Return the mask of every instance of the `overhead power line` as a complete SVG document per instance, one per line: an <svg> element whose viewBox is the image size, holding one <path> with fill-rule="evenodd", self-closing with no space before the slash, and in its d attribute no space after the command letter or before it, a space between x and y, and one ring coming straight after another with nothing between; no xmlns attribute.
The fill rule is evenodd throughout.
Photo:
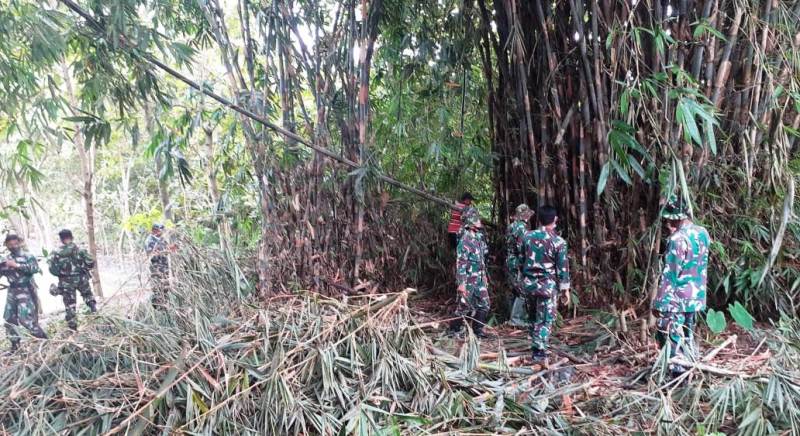
<svg viewBox="0 0 800 436"><path fill-rule="evenodd" d="M137 50L128 52L132 55L139 58L158 68L196 90L213 99L232 110L257 122L272 130L309 148L341 164L353 169L363 169L359 164L328 149L314 144L310 141L273 123L267 119L217 94L164 63L148 53ZM452 209L458 209L454 203L423 190L413 187L401 182L394 178L379 172L376 176L380 180L395 187L412 193L427 200ZM72 0L60 0L58 1L80 16L94 29L105 36L106 30L103 25L89 13ZM124 39L119 42L121 46L128 46Z"/></svg>

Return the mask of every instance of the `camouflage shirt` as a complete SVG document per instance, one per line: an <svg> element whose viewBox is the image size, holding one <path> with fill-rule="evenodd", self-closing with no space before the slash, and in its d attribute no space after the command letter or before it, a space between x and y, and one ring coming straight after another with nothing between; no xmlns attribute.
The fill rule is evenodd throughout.
<svg viewBox="0 0 800 436"><path fill-rule="evenodd" d="M481 233L470 229L462 229L461 236L457 248L456 279L458 285L465 285L467 291L471 293L487 286L485 258L488 251L486 243Z"/></svg>
<svg viewBox="0 0 800 436"><path fill-rule="evenodd" d="M664 266L657 295L653 302L653 309L663 312L695 312L704 310L706 305L708 250L710 242L710 238L706 229L691 222L686 222L675 232L668 239L666 252L664 258Z"/></svg>
<svg viewBox="0 0 800 436"><path fill-rule="evenodd" d="M48 263L50 273L57 277L76 276L87 274L94 266L94 260L86 250L78 247L75 243L71 243L63 245L52 253Z"/></svg>
<svg viewBox="0 0 800 436"><path fill-rule="evenodd" d="M523 241L527 228L525 221L517 219L512 222L507 228L506 239L506 250L507 254L506 261L507 272L511 280L516 279L520 272L520 269L524 261L524 245Z"/></svg>
<svg viewBox="0 0 800 436"><path fill-rule="evenodd" d="M35 257L23 251L19 251L18 253L10 255L2 260L6 261L13 260L19 265L18 268L8 268L5 264L0 267L0 275L5 276L8 280L10 287L15 288L26 288L35 287L35 283L33 278L34 274L42 272Z"/></svg>
<svg viewBox="0 0 800 436"><path fill-rule="evenodd" d="M570 288L569 264L568 259L568 249L566 241L554 232L542 227L541 228L527 232L523 238L524 252L524 263L522 267L522 288L525 293L534 296L553 297L557 294L557 290L566 290Z"/></svg>
<svg viewBox="0 0 800 436"><path fill-rule="evenodd" d="M151 262L159 264L167 264L167 256L168 246L164 237L159 237L149 233L147 240L146 238L145 247L146 253L151 256Z"/></svg>

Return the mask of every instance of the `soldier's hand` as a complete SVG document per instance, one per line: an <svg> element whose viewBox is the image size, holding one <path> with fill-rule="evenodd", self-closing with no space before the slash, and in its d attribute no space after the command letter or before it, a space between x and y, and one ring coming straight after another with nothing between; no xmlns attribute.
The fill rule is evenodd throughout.
<svg viewBox="0 0 800 436"><path fill-rule="evenodd" d="M20 266L15 260L11 259L5 262L5 266L9 268L16 269Z"/></svg>
<svg viewBox="0 0 800 436"><path fill-rule="evenodd" d="M569 306L571 302L571 293L569 289L562 291L560 300L564 305Z"/></svg>
<svg viewBox="0 0 800 436"><path fill-rule="evenodd" d="M457 289L459 294L464 297L468 296L467 295L466 287L464 284L460 284Z"/></svg>

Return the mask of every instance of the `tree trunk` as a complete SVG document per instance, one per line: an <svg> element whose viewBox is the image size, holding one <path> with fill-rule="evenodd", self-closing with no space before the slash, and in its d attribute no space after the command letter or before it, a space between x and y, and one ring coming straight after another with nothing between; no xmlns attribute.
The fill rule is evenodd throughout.
<svg viewBox="0 0 800 436"><path fill-rule="evenodd" d="M81 170L81 178L82 186L81 193L84 205L85 215L85 223L90 255L95 259L95 265L92 275L92 281L94 293L100 297L104 297L99 274L99 263L95 229L94 190L94 185L93 181L94 175L96 148L94 143L90 146L88 150L85 146L85 138L80 126L76 125L75 134L73 138L73 142L79 155ZM66 64L63 67L66 87L70 104L75 110L78 106L77 98L72 83L71 74Z"/></svg>

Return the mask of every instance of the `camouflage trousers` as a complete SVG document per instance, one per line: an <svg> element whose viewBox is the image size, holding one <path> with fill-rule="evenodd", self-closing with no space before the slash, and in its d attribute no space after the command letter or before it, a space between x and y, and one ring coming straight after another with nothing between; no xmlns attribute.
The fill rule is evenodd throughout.
<svg viewBox="0 0 800 436"><path fill-rule="evenodd" d="M28 330L35 337L46 339L47 335L39 325L38 320L38 309L32 293L36 291L30 287L12 287L8 289L6 304L4 313L5 327L7 335L13 346L17 346L20 341L20 336L19 327L21 326Z"/></svg>
<svg viewBox="0 0 800 436"><path fill-rule="evenodd" d="M69 328L74 330L77 329L77 301L76 294L80 293L85 304L90 307L94 307L96 302L91 289L88 275L81 275L64 278L60 278L59 282L58 291L62 298L63 303L65 307L65 319Z"/></svg>
<svg viewBox="0 0 800 436"><path fill-rule="evenodd" d="M160 307L166 304L167 299L167 295L169 291L169 267L168 263L156 262L151 262L150 271L152 290L153 293L151 303L156 307Z"/></svg>
<svg viewBox="0 0 800 436"><path fill-rule="evenodd" d="M456 316L472 316L473 312L484 312L488 313L490 309L490 300L487 286L483 285L466 285L467 294L466 296L458 295L457 298Z"/></svg>
<svg viewBox="0 0 800 436"><path fill-rule="evenodd" d="M533 350L546 351L548 347L549 339L552 333L552 329L557 316L557 297L553 296L540 296L527 294L526 297L526 305L529 323L528 328L532 343Z"/></svg>
<svg viewBox="0 0 800 436"><path fill-rule="evenodd" d="M656 338L661 349L668 343L670 344L670 357L690 355L695 353L694 330L696 320L696 316L695 312L659 312L656 322L657 327Z"/></svg>

